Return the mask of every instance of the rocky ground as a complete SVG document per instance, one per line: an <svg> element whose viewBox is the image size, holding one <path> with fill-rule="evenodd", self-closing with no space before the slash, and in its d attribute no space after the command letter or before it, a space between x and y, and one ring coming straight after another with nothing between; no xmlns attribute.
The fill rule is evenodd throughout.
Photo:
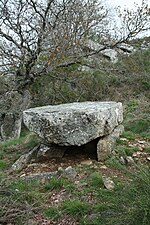
<svg viewBox="0 0 150 225"><path fill-rule="evenodd" d="M66 152L64 157L61 159L44 159L40 161L36 161L33 159L19 172L12 170L12 162L14 158L19 159L16 155L16 149L20 149L22 153L29 151L25 147L25 143L30 141L30 137L26 138L23 143L3 147L1 151L4 151L3 160L8 163L8 166L3 166L2 172L5 172L5 179L2 177L2 189L0 193L1 194L6 192L5 185L12 188L8 191L15 195L17 191L18 196L25 196L25 200L24 211L21 210L22 202L17 211L16 210L16 206L13 199L12 207L7 206L7 211L2 204L3 212L1 216L0 224L7 224L12 225L19 224L15 218L18 218L18 213L21 219L25 212L27 215L27 222L23 222L23 224L30 224L49 225L47 224L62 225L91 224L93 223L89 221L96 221L92 224L110 224L106 221L107 215L111 209L113 203L117 209L120 203L122 208L122 203L116 201L117 197L122 189L126 189L127 186L132 187L132 183L141 166L147 171L149 166L150 158L149 152L150 148L150 139L140 137L133 139L124 135L118 141L111 157L110 157L104 162L98 162L96 159L96 153L88 154L84 151L79 150ZM116 217L117 212L112 211L111 219ZM31 209L31 216L26 212ZM29 199L29 195L32 200L32 205ZM6 181L12 182L8 185ZM117 218L121 218L118 213ZM22 221L26 221L25 217ZM100 217L103 220L100 222ZM3 197L1 203L4 201ZM134 173L134 176L130 175ZM38 181L38 185L35 183ZM20 197L16 197L20 200ZM107 210L103 208L105 206ZM106 196L108 195L110 199Z"/></svg>

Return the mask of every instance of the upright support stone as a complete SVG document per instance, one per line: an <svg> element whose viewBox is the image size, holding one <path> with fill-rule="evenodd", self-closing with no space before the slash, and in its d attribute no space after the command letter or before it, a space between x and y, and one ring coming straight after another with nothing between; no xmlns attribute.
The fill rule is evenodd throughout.
<svg viewBox="0 0 150 225"><path fill-rule="evenodd" d="M97 155L98 161L105 161L112 153L112 151L116 142L116 141L122 133L124 130L124 129L123 125L120 125L118 126L114 129L112 133L104 137L100 138L97 144Z"/></svg>
<svg viewBox="0 0 150 225"><path fill-rule="evenodd" d="M30 102L30 94L27 90L22 94L21 94L17 91L8 91L0 95L0 141L6 141L10 139L14 139L19 137L20 135L22 120L22 116L23 110L24 110L29 106Z"/></svg>

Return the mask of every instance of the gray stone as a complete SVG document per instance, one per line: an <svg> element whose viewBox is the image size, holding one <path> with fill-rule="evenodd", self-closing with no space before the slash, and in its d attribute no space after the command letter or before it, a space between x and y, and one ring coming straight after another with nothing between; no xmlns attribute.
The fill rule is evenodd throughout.
<svg viewBox="0 0 150 225"><path fill-rule="evenodd" d="M83 102L81 103L72 103L53 106L51 105L43 107L32 108L24 111L23 116L24 123L28 128L29 130L34 132L48 144L54 143L63 146L80 146L85 144L97 138L105 136L111 134L114 129L123 121L123 112L122 103L110 102Z"/></svg>
<svg viewBox="0 0 150 225"><path fill-rule="evenodd" d="M11 113L7 112L9 113L3 114L0 115L1 119L0 124L0 137L1 135L0 141L5 141L10 139L19 138L21 130L22 117L16 113Z"/></svg>
<svg viewBox="0 0 150 225"><path fill-rule="evenodd" d="M111 154L114 147L116 141L122 133L124 130L124 129L123 125L120 125L118 126L114 129L112 133L99 139L98 143L97 144L97 155L98 161L105 161Z"/></svg>
<svg viewBox="0 0 150 225"><path fill-rule="evenodd" d="M38 175L38 173L26 176L19 177L22 178L20 179L27 181L27 182L30 181L34 180L44 183L48 181L52 178L58 176L58 171L53 171L55 172L51 172L39 173Z"/></svg>
<svg viewBox="0 0 150 225"><path fill-rule="evenodd" d="M40 159L38 160L45 158L43 159L47 158L45 159L56 158L61 158L63 157L65 152L67 148L62 146L54 145L47 145L41 144L37 153L37 159Z"/></svg>
<svg viewBox="0 0 150 225"><path fill-rule="evenodd" d="M116 63L118 60L118 54L116 50L111 48L109 48L105 49L105 46L95 42L96 41L88 40L84 43L84 50L92 52L98 53L98 57L100 56L104 56L102 57L106 58L113 63Z"/></svg>
<svg viewBox="0 0 150 225"><path fill-rule="evenodd" d="M126 159L127 165L133 165L135 163L133 158L131 156L127 156Z"/></svg>
<svg viewBox="0 0 150 225"><path fill-rule="evenodd" d="M22 112L29 106L30 102L30 94L27 90L22 94L21 94L17 91L13 90L15 91L7 91L0 95L0 142L2 142L6 141L10 139L15 139L19 137L20 136L22 120Z"/></svg>
<svg viewBox="0 0 150 225"><path fill-rule="evenodd" d="M32 149L32 150L25 154L24 154L21 156L20 157L12 166L11 169L15 171L16 170L21 170L27 166L27 165L33 157L37 154L38 148L39 146L36 147Z"/></svg>
<svg viewBox="0 0 150 225"><path fill-rule="evenodd" d="M88 39L88 40L85 41L84 46L85 51L86 49L92 51L96 52L104 48L104 46L94 41Z"/></svg>
<svg viewBox="0 0 150 225"><path fill-rule="evenodd" d="M16 90L17 88L16 86L17 82L15 74L0 74L0 95L1 95L7 92L12 90Z"/></svg>
<svg viewBox="0 0 150 225"><path fill-rule="evenodd" d="M115 186L115 184L111 178L109 177L103 177L105 176L102 177L104 185L106 188L106 189L110 190L114 190Z"/></svg>
<svg viewBox="0 0 150 225"><path fill-rule="evenodd" d="M128 53L132 53L134 50L133 46L130 45L125 43L121 43L123 44L119 44L117 47L123 51Z"/></svg>
<svg viewBox="0 0 150 225"><path fill-rule="evenodd" d="M102 53L104 57L106 57L113 63L117 63L118 61L118 54L116 50L108 48L108 49L103 50L101 53Z"/></svg>
<svg viewBox="0 0 150 225"><path fill-rule="evenodd" d="M150 161L150 157L145 158L149 161Z"/></svg>
<svg viewBox="0 0 150 225"><path fill-rule="evenodd" d="M126 161L122 155L119 160L122 165L126 165Z"/></svg>
<svg viewBox="0 0 150 225"><path fill-rule="evenodd" d="M77 175L77 173L75 169L70 166L68 167L63 171L61 175L69 178L75 178Z"/></svg>

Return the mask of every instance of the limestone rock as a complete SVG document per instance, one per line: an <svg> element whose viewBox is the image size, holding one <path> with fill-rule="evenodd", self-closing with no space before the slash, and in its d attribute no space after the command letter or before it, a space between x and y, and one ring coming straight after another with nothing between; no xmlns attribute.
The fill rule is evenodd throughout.
<svg viewBox="0 0 150 225"><path fill-rule="evenodd" d="M37 159L43 159L47 158L45 159L56 158L62 158L65 152L66 148L66 147L55 145L48 145L50 146L42 144L41 144L37 153Z"/></svg>
<svg viewBox="0 0 150 225"><path fill-rule="evenodd" d="M123 125L120 125L118 126L114 129L112 133L102 138L100 138L97 144L97 155L98 161L103 161L107 159L111 154L115 143L116 141L122 133L124 130L124 129Z"/></svg>
<svg viewBox="0 0 150 225"><path fill-rule="evenodd" d="M106 189L110 190L114 190L115 186L115 185L113 181L110 177L104 177L103 175L103 181L104 185L106 188Z"/></svg>
<svg viewBox="0 0 150 225"><path fill-rule="evenodd" d="M75 178L77 175L77 173L75 169L70 166L68 167L62 172L62 176L64 176L70 178Z"/></svg>
<svg viewBox="0 0 150 225"><path fill-rule="evenodd" d="M133 158L131 156L127 156L126 159L127 165L133 165L135 163Z"/></svg>
<svg viewBox="0 0 150 225"><path fill-rule="evenodd" d="M126 161L122 155L119 160L122 165L126 165Z"/></svg>
<svg viewBox="0 0 150 225"><path fill-rule="evenodd" d="M99 137L105 136L110 134L123 120L123 112L122 103L110 102L83 102L81 103L72 103L53 106L51 105L47 106L28 109L23 112L23 117L24 123L30 131L34 132L48 144L54 143L63 146L80 146L85 144Z"/></svg>
<svg viewBox="0 0 150 225"><path fill-rule="evenodd" d="M28 166L27 165L33 157L37 153L38 149L39 146L36 146L36 147L32 149L32 150L25 154L24 154L21 156L20 157L12 166L12 170L15 170L13 171L18 170L22 170L24 167Z"/></svg>
<svg viewBox="0 0 150 225"><path fill-rule="evenodd" d="M9 112L5 114L0 114L0 141L5 141L10 139L19 138L21 130L22 117L16 113L9 113Z"/></svg>
<svg viewBox="0 0 150 225"><path fill-rule="evenodd" d="M44 183L50 180L51 178L59 176L58 175L58 171L53 171L55 172L48 172L42 173L38 173L26 176L20 177L21 179L28 182L29 181L35 180L40 182Z"/></svg>
<svg viewBox="0 0 150 225"><path fill-rule="evenodd" d="M105 49L105 46L100 44L96 42L91 40L87 40L84 44L84 50L92 52L96 52L98 53L105 58L106 58L113 63L116 63L118 60L118 54L116 50L114 49L109 48Z"/></svg>
<svg viewBox="0 0 150 225"><path fill-rule="evenodd" d="M20 135L22 119L22 112L29 106L30 102L30 93L27 91L26 91L22 94L21 94L17 91L13 90L15 91L7 91L0 95L0 142L6 141L6 140L18 138Z"/></svg>
<svg viewBox="0 0 150 225"><path fill-rule="evenodd" d="M113 49L109 48L102 51L103 56L107 58L113 63L117 63L118 59L118 55L117 51L116 51Z"/></svg>
<svg viewBox="0 0 150 225"><path fill-rule="evenodd" d="M81 165L84 165L89 166L93 164L92 160L88 159L90 160L87 160L81 161Z"/></svg>
<svg viewBox="0 0 150 225"><path fill-rule="evenodd" d="M134 50L133 46L130 45L125 43L121 43L123 44L119 44L117 47L123 51L128 53L132 53Z"/></svg>
<svg viewBox="0 0 150 225"><path fill-rule="evenodd" d="M104 48L104 46L96 42L89 39L87 40L86 41L84 44L85 51L87 49L88 50L96 52Z"/></svg>

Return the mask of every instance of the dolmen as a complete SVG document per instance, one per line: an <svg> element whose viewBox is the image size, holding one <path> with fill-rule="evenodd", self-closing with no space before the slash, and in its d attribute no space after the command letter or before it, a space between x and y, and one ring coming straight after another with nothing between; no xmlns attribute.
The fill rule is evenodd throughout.
<svg viewBox="0 0 150 225"><path fill-rule="evenodd" d="M97 157L98 161L103 161L107 159L111 154L113 150L114 145L116 141L124 130L124 128L122 124L123 120L123 110L122 103L109 101L107 102L79 102L56 105L50 105L41 107L31 108L23 112L23 120L26 127L31 131L37 134L40 138L42 143L39 151L47 153L52 157L62 157L67 147L69 146L69 148L77 146L90 147L89 143L96 141L96 147Z"/></svg>

